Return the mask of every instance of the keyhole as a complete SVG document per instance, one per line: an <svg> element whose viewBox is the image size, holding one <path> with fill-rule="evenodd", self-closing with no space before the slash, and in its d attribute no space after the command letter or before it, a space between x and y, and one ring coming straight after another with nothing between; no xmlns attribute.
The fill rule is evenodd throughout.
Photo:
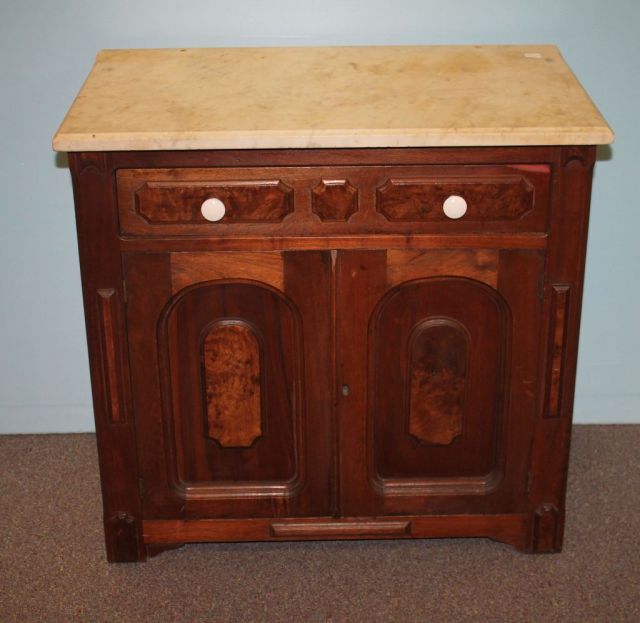
<svg viewBox="0 0 640 623"><path fill-rule="evenodd" d="M348 385L344 384L342 387L342 395L345 396L349 396L350 392L350 389Z"/></svg>

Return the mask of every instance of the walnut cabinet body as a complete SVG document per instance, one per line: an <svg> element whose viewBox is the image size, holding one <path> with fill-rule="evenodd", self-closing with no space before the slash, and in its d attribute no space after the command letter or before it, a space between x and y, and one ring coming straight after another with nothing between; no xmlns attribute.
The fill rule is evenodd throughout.
<svg viewBox="0 0 640 623"><path fill-rule="evenodd" d="M81 152L69 154L73 177L104 504L107 550L110 561L135 561L181 543L211 541L486 536L530 552L558 552L562 546L566 479L591 178L595 147L520 147ZM223 219L209 223L199 211L204 200L214 197L226 206ZM443 214L442 202L452 195L465 198L467 213L455 220Z"/></svg>

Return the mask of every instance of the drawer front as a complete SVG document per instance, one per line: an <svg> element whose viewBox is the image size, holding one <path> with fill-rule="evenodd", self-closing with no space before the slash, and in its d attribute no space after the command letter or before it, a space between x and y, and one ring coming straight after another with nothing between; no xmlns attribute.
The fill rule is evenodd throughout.
<svg viewBox="0 0 640 623"><path fill-rule="evenodd" d="M219 236L240 234L305 235L324 230L323 223L333 232L345 224L359 209L360 188L366 185L368 169L355 167L266 167L240 168L222 167L216 168L163 169L124 169L117 171L117 183L121 234L137 236ZM202 207L207 202L210 210Z"/></svg>
<svg viewBox="0 0 640 623"><path fill-rule="evenodd" d="M234 168L124 169L116 171L121 233L126 236L157 237L189 236L210 237L241 235L297 236L335 234L500 233L545 232L548 224L550 165L545 165L413 165L405 166L273 167Z"/></svg>
<svg viewBox="0 0 640 623"><path fill-rule="evenodd" d="M279 224L294 210L293 189L276 176L258 174L239 176L237 170L195 169L126 169L117 172L117 180L121 230L125 233L166 235L189 233L210 233L213 223L226 229L229 225L246 224ZM224 211L212 214L202 205L208 200L217 200ZM218 217L217 221L209 220Z"/></svg>
<svg viewBox="0 0 640 623"><path fill-rule="evenodd" d="M375 210L391 224L410 224L417 229L428 228L443 232L454 230L472 233L497 232L546 231L548 219L549 168L543 165L517 167L485 166L432 167L419 172L412 167L396 168L376 189Z"/></svg>
<svg viewBox="0 0 640 623"><path fill-rule="evenodd" d="M278 223L293 210L292 190L278 180L257 180L250 182L228 182L219 184L203 182L199 183L187 182L147 182L135 192L136 212L151 224L192 224L205 223L207 219L200 210L202 205L207 199L215 198L222 202L225 207L225 213L223 217L227 223L251 222Z"/></svg>

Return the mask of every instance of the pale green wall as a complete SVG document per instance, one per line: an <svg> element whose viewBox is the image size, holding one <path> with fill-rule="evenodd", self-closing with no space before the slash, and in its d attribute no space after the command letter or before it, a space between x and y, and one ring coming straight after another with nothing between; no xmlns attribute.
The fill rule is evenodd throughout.
<svg viewBox="0 0 640 623"><path fill-rule="evenodd" d="M93 429L70 179L63 160L50 151L50 139L101 48L134 47L181 47L333 44L556 43L618 135L612 150L602 150L595 174L576 405L577 422L640 422L640 343L639 214L637 176L640 133L637 117L640 99L640 3L635 0L542 0L522 2L515 0L376 0L194 1L125 0L93 1L0 0L0 116L2 144L0 174L0 293L0 432L80 431Z"/></svg>

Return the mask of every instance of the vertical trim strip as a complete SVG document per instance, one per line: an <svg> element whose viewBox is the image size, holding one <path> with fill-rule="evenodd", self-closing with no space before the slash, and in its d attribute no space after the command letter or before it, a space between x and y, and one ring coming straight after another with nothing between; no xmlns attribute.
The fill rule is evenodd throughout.
<svg viewBox="0 0 640 623"><path fill-rule="evenodd" d="M342 488L341 477L341 430L338 412L339 391L338 386L342 377L339 367L338 328L337 324L338 292L339 285L338 278L342 257L336 249L330 249L331 264L330 283L330 329L331 349L330 353L331 361L331 407L330 430L330 450L332 457L330 461L328 481L329 499L329 512L332 517L340 517Z"/></svg>
<svg viewBox="0 0 640 623"><path fill-rule="evenodd" d="M100 325L100 343L103 367L103 381L105 405L110 424L125 424L125 416L122 404L119 379L120 371L115 334L116 329L115 324L117 320L116 297L116 289L98 289L97 294L99 321Z"/></svg>
<svg viewBox="0 0 640 623"><path fill-rule="evenodd" d="M562 407L561 403L563 391L564 363L567 340L567 329L569 313L570 291L570 286L566 284L554 284L552 292L551 313L552 323L550 333L550 366L547 377L548 385L545 418L557 418L561 416Z"/></svg>

